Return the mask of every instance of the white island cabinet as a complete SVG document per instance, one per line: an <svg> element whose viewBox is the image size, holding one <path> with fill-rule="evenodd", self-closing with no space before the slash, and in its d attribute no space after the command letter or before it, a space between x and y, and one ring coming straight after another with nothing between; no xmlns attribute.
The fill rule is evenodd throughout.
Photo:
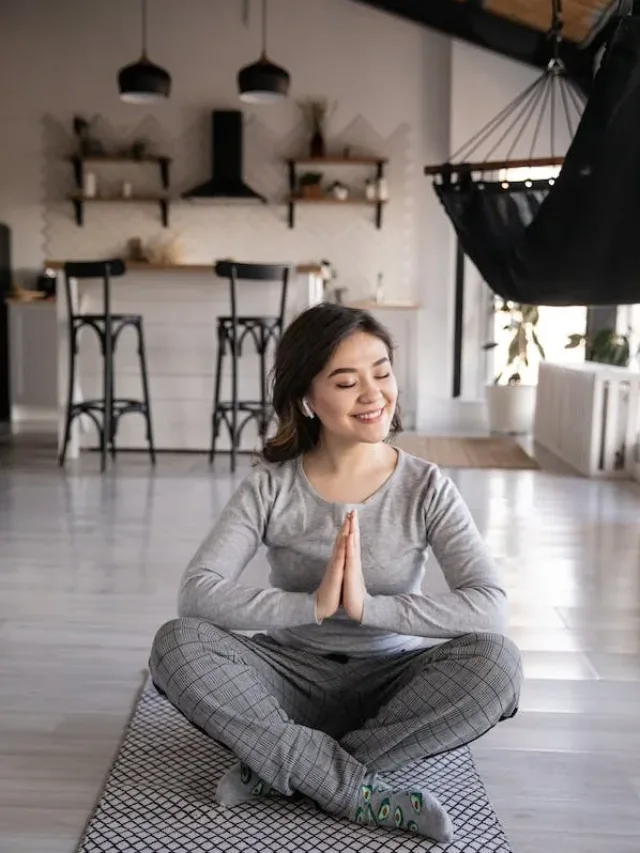
<svg viewBox="0 0 640 853"><path fill-rule="evenodd" d="M112 312L141 314L143 319L155 444L158 450L205 451L209 450L217 343L216 318L230 313L229 281L214 276L212 264L161 265L128 263L126 276L112 280ZM409 302L355 302L350 305L369 310L389 328L398 346L395 365L405 428L411 429L415 423L417 378L416 323L419 305ZM61 261L46 261L46 266L58 272L56 308L58 435L62 438L68 386L69 346L65 292ZM80 334L80 349L74 394L76 400L102 397L102 360L96 335L87 327ZM115 396L134 398L142 396L136 337L132 329L125 329L118 341L115 360ZM323 291L320 266L303 264L293 269L288 292L286 323L303 310L322 300ZM275 315L279 312L280 282L239 282L239 314ZM239 362L239 399L259 399L259 359L249 341ZM146 450L145 425L142 415L132 414L122 417L116 437L117 447ZM81 448L97 448L98 438L94 424L86 417L77 418L67 456L76 458ZM102 311L102 289L100 281L73 281L82 313ZM254 450L260 445L254 422L244 430L241 450ZM230 388L230 361L226 358L221 399L228 399ZM218 446L222 451L229 448L228 436L222 431Z"/></svg>
<svg viewBox="0 0 640 853"><path fill-rule="evenodd" d="M204 451L209 448L215 364L217 350L216 323L218 316L230 314L229 281L214 276L211 264L160 265L128 263L126 276L112 280L112 313L140 313L143 319L155 443L158 450ZM67 311L61 261L47 261L46 266L57 271L58 410L59 434L62 438L67 393L69 354ZM80 333L80 349L74 394L76 400L101 397L102 363L97 337L89 327ZM115 360L115 396L142 397L135 332L125 328L118 341ZM286 322L310 305L322 300L322 286L318 266L298 266L293 272L289 285ZM281 288L280 282L246 282L240 281L238 313L257 315L278 315ZM239 362L239 397L247 399L259 399L259 358L248 344ZM124 449L146 449L145 424L142 415L130 414L121 419L116 438L117 446ZM83 313L102 312L102 287L100 281L72 282ZM77 418L67 458L77 457L80 449L98 446L96 429L88 418ZM258 446L257 432L251 423L244 432L242 448L250 450ZM228 397L230 389L230 362L226 359L222 398ZM221 450L230 446L223 431L218 445Z"/></svg>

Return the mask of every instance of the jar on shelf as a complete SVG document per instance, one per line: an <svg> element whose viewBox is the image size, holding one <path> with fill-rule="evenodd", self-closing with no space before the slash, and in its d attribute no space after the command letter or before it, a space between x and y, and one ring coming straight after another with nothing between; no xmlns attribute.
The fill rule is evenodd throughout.
<svg viewBox="0 0 640 853"><path fill-rule="evenodd" d="M377 179L376 184L376 199L379 201L388 201L388 187L386 179L383 177Z"/></svg>
<svg viewBox="0 0 640 853"><path fill-rule="evenodd" d="M367 201L377 201L377 190L376 181L371 179L367 179L365 183L365 197Z"/></svg>
<svg viewBox="0 0 640 853"><path fill-rule="evenodd" d="M329 191L332 196L336 199L342 201L346 201L349 196L349 190L347 186L340 182L336 181L330 186Z"/></svg>

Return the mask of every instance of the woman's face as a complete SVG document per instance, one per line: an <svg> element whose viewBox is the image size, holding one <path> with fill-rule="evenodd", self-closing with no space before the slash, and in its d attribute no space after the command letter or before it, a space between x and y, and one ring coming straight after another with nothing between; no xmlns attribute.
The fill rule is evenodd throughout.
<svg viewBox="0 0 640 853"><path fill-rule="evenodd" d="M386 345L376 336L363 332L356 332L343 341L338 347L327 365L314 379L306 398L312 410L320 420L324 432L344 441L374 443L384 440L389 432L396 407L398 392Z"/></svg>

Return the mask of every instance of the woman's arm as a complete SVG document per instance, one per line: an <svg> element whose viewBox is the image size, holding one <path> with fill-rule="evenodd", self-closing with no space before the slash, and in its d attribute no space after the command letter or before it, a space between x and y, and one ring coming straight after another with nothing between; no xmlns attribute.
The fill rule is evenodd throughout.
<svg viewBox="0 0 640 853"><path fill-rule="evenodd" d="M506 596L490 553L475 524L468 508L452 481L435 468L432 472L425 509L427 539L450 587L450 592L426 596L412 593L366 597L362 624L366 624L403 634L447 639L475 632L505 633L507 621L507 605Z"/></svg>
<svg viewBox="0 0 640 853"><path fill-rule="evenodd" d="M264 538L272 495L271 476L265 468L257 467L242 483L225 507L213 528L191 561L181 581L178 609L181 616L199 617L227 630L255 630L290 627L315 623L315 594L300 593L243 586L236 581L256 553Z"/></svg>

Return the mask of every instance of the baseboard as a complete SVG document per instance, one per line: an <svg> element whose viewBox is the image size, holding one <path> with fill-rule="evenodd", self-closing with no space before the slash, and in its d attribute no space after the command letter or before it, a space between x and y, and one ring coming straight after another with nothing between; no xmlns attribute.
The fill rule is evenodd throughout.
<svg viewBox="0 0 640 853"><path fill-rule="evenodd" d="M489 430L486 401L452 399L430 398L419 402L417 420L415 429L417 433L434 435L439 434L447 435L456 434L472 435L477 434L486 434Z"/></svg>
<svg viewBox="0 0 640 853"><path fill-rule="evenodd" d="M17 405L13 405L11 411L12 424L23 426L28 424L36 429L40 427L56 431L58 426L58 412L56 408L33 406Z"/></svg>

